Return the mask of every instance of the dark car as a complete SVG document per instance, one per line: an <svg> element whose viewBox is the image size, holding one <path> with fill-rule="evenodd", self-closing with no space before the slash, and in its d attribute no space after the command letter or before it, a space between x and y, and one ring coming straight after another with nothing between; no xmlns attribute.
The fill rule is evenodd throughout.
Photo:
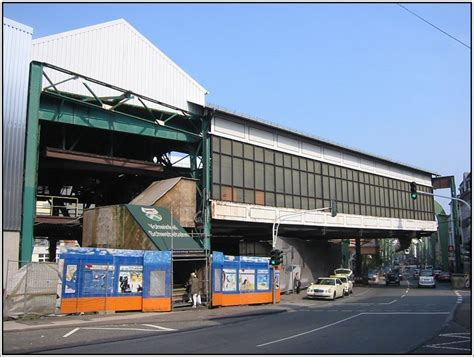
<svg viewBox="0 0 474 357"><path fill-rule="evenodd" d="M393 284L401 285L400 284L400 274L398 270L390 270L392 271L388 271L385 275L385 279L386 285Z"/></svg>
<svg viewBox="0 0 474 357"><path fill-rule="evenodd" d="M451 274L448 272L442 272L438 274L437 279L439 281L447 281L447 282L451 281Z"/></svg>

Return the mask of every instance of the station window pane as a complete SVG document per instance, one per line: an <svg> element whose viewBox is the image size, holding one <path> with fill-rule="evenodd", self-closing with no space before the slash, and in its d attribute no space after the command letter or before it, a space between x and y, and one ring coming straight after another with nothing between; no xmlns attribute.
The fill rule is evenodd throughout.
<svg viewBox="0 0 474 357"><path fill-rule="evenodd" d="M356 215L360 215L361 213L360 206L359 204L355 204L354 207L354 214Z"/></svg>
<svg viewBox="0 0 474 357"><path fill-rule="evenodd" d="M316 200L313 198L309 198L308 201L308 209L315 209L316 207Z"/></svg>
<svg viewBox="0 0 474 357"><path fill-rule="evenodd" d="M243 189L234 187L233 192L233 201L236 202L243 202L244 200Z"/></svg>
<svg viewBox="0 0 474 357"><path fill-rule="evenodd" d="M316 208L322 208L327 206L324 206L324 200L320 199L317 199L316 202Z"/></svg>
<svg viewBox="0 0 474 357"><path fill-rule="evenodd" d="M355 214L355 205L353 204L349 204L349 214Z"/></svg>
<svg viewBox="0 0 474 357"><path fill-rule="evenodd" d="M285 195L285 207L289 208L293 208L293 197L290 195Z"/></svg>
<svg viewBox="0 0 474 357"><path fill-rule="evenodd" d="M213 136L212 139L212 146L213 152L220 152L220 141L219 137Z"/></svg>
<svg viewBox="0 0 474 357"><path fill-rule="evenodd" d="M291 194L292 192L292 178L291 169L285 168L284 171L284 177L285 193L287 193Z"/></svg>
<svg viewBox="0 0 474 357"><path fill-rule="evenodd" d="M359 195L359 184L356 182L353 183L354 193L354 200L352 200L356 203L360 203L361 201Z"/></svg>
<svg viewBox="0 0 474 357"><path fill-rule="evenodd" d="M279 207L284 207L285 205L285 199L283 194L276 194L276 206Z"/></svg>
<svg viewBox="0 0 474 357"><path fill-rule="evenodd" d="M323 191L323 198L325 199L329 199L330 197L330 192L329 177L325 176L324 175L322 179L323 183L322 185Z"/></svg>
<svg viewBox="0 0 474 357"><path fill-rule="evenodd" d="M265 191L275 191L275 183L274 166L272 165L265 164Z"/></svg>
<svg viewBox="0 0 474 357"><path fill-rule="evenodd" d="M301 185L301 195L303 196L307 196L308 194L308 181L307 174L306 172L302 172L300 173Z"/></svg>
<svg viewBox="0 0 474 357"><path fill-rule="evenodd" d="M244 157L247 159L252 160L254 159L253 150L253 146L248 144L244 144Z"/></svg>
<svg viewBox="0 0 474 357"><path fill-rule="evenodd" d="M265 148L264 153L265 157L264 158L266 163L270 163L273 164L274 162L274 154L272 150L266 149Z"/></svg>
<svg viewBox="0 0 474 357"><path fill-rule="evenodd" d="M296 170L300 169L299 168L299 158L295 156L292 156L292 168Z"/></svg>
<svg viewBox="0 0 474 357"><path fill-rule="evenodd" d="M276 192L284 192L284 179L283 168L277 166L276 168L275 166L275 174L276 188Z"/></svg>
<svg viewBox="0 0 474 357"><path fill-rule="evenodd" d="M329 176L335 177L333 176L335 176L335 167L332 165L328 165L329 172Z"/></svg>
<svg viewBox="0 0 474 357"><path fill-rule="evenodd" d="M268 206L275 206L275 194L273 193L266 192L265 195L265 205Z"/></svg>
<svg viewBox="0 0 474 357"><path fill-rule="evenodd" d="M232 201L232 187L228 186L221 186L221 200L226 201Z"/></svg>
<svg viewBox="0 0 474 357"><path fill-rule="evenodd" d="M221 199L220 194L220 186L215 184L212 187L212 198L216 200L220 200Z"/></svg>
<svg viewBox="0 0 474 357"><path fill-rule="evenodd" d="M284 166L290 168L291 168L291 155L285 154L284 155Z"/></svg>
<svg viewBox="0 0 474 357"><path fill-rule="evenodd" d="M307 160L307 171L312 173L313 171L314 173L314 162L311 160Z"/></svg>
<svg viewBox="0 0 474 357"><path fill-rule="evenodd" d="M275 164L281 166L283 166L283 154L278 152L275 152Z"/></svg>
<svg viewBox="0 0 474 357"><path fill-rule="evenodd" d="M329 165L325 163L320 164L322 165L322 174L325 175L329 175Z"/></svg>
<svg viewBox="0 0 474 357"><path fill-rule="evenodd" d="M349 204L347 203L341 203L341 205L343 208L343 213L344 213L348 214L349 212Z"/></svg>
<svg viewBox="0 0 474 357"><path fill-rule="evenodd" d="M232 169L233 175L233 185L236 186L242 187L243 185L243 160L239 158L233 158L233 165Z"/></svg>
<svg viewBox="0 0 474 357"><path fill-rule="evenodd" d="M342 180L340 179L336 179L336 196L339 201L341 201L343 200L342 193Z"/></svg>
<svg viewBox="0 0 474 357"><path fill-rule="evenodd" d="M330 188L330 198L332 199L336 199L336 185L335 178L331 177L329 178Z"/></svg>
<svg viewBox="0 0 474 357"><path fill-rule="evenodd" d="M300 161L299 165L299 169L302 171L307 171L307 160L304 158L300 158L299 161Z"/></svg>
<svg viewBox="0 0 474 357"><path fill-rule="evenodd" d="M254 149L255 161L259 161L263 162L264 161L264 157L263 148L259 147L255 147Z"/></svg>
<svg viewBox="0 0 474 357"><path fill-rule="evenodd" d="M243 143L238 142L234 141L232 145L233 145L233 156L242 157L243 155Z"/></svg>
<svg viewBox="0 0 474 357"><path fill-rule="evenodd" d="M212 171L213 183L220 183L220 155L215 153L213 153L212 158Z"/></svg>
<svg viewBox="0 0 474 357"><path fill-rule="evenodd" d="M255 195L253 190L249 190L247 189L245 190L244 191L244 197L245 203L254 204L255 202Z"/></svg>
<svg viewBox="0 0 474 357"><path fill-rule="evenodd" d="M244 181L245 187L250 188L254 188L254 165L253 161L245 160L244 161Z"/></svg>
<svg viewBox="0 0 474 357"><path fill-rule="evenodd" d="M353 170L349 169L345 170L347 171L347 179L349 180L353 180Z"/></svg>
<svg viewBox="0 0 474 357"><path fill-rule="evenodd" d="M311 197L315 197L315 179L314 174L310 173L308 175L308 196Z"/></svg>
<svg viewBox="0 0 474 357"><path fill-rule="evenodd" d="M221 139L221 152L225 154L231 155L232 153L232 144L231 140L226 139L222 138Z"/></svg>
<svg viewBox="0 0 474 357"><path fill-rule="evenodd" d="M342 178L342 168L338 166L336 166L335 169L335 177L340 178Z"/></svg>
<svg viewBox="0 0 474 357"><path fill-rule="evenodd" d="M342 200L347 201L349 201L348 192L347 185L348 187L348 182L346 180L342 180Z"/></svg>
<svg viewBox="0 0 474 357"><path fill-rule="evenodd" d="M315 194L317 198L323 198L323 189L322 180L322 176L318 175L315 175Z"/></svg>
<svg viewBox="0 0 474 357"><path fill-rule="evenodd" d="M260 205L264 205L265 203L265 193L262 191L255 191L255 204Z"/></svg>
<svg viewBox="0 0 474 357"><path fill-rule="evenodd" d="M255 165L255 188L258 190L264 190L264 165L261 163L256 162Z"/></svg>
<svg viewBox="0 0 474 357"><path fill-rule="evenodd" d="M314 172L317 174L321 174L321 163L317 161L315 161L314 164Z"/></svg>
<svg viewBox="0 0 474 357"><path fill-rule="evenodd" d="M354 202L354 192L353 187L354 185L352 181L348 181L347 184L347 200L350 202Z"/></svg>
<svg viewBox="0 0 474 357"><path fill-rule="evenodd" d="M369 175L369 183L372 185L376 184L375 183L375 179L374 175L370 174Z"/></svg>
<svg viewBox="0 0 474 357"><path fill-rule="evenodd" d="M301 208L307 210L308 208L308 198L306 197L301 197Z"/></svg>
<svg viewBox="0 0 474 357"><path fill-rule="evenodd" d="M299 171L294 170L292 171L293 187L293 194L295 194L299 195L300 193L300 175Z"/></svg>
<svg viewBox="0 0 474 357"><path fill-rule="evenodd" d="M366 201L365 196L365 185L361 183L359 185L360 201L363 204L365 204Z"/></svg>
<svg viewBox="0 0 474 357"><path fill-rule="evenodd" d="M221 155L221 183L227 185L232 185L232 162L231 157L223 155Z"/></svg>
<svg viewBox="0 0 474 357"><path fill-rule="evenodd" d="M301 200L299 196L293 196L293 208L300 209L301 209Z"/></svg>

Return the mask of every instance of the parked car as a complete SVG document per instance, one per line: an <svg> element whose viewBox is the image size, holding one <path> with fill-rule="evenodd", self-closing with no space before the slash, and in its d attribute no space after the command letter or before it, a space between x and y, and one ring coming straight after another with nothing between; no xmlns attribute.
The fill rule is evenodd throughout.
<svg viewBox="0 0 474 357"><path fill-rule="evenodd" d="M437 280L441 282L447 282L451 281L451 273L447 272L440 272L442 273L438 274Z"/></svg>
<svg viewBox="0 0 474 357"><path fill-rule="evenodd" d="M332 275L329 277L334 277L339 279L343 283L344 289L344 293L346 296L352 293L353 287L353 282L346 278L348 277L341 275Z"/></svg>
<svg viewBox="0 0 474 357"><path fill-rule="evenodd" d="M436 270L433 270L433 275L435 280L437 280L439 275L442 271L438 269L434 269Z"/></svg>
<svg viewBox="0 0 474 357"><path fill-rule="evenodd" d="M395 270L389 270L385 275L385 281L386 285L388 285L392 283L395 284L400 285L399 271Z"/></svg>
<svg viewBox="0 0 474 357"><path fill-rule="evenodd" d="M339 268L334 270L334 274L337 275L341 276L345 276L349 279L348 280L354 281L354 275L351 269L343 268Z"/></svg>
<svg viewBox="0 0 474 357"><path fill-rule="evenodd" d="M376 281L378 277L378 271L374 270L370 270L368 273L368 277L369 281Z"/></svg>
<svg viewBox="0 0 474 357"><path fill-rule="evenodd" d="M322 278L318 278L317 281L312 283L307 289L307 298L325 298L333 300L338 297L344 297L344 288L343 284L339 278L324 277Z"/></svg>
<svg viewBox="0 0 474 357"><path fill-rule="evenodd" d="M419 277L420 270L418 269L414 269L413 273L413 277L414 279L418 279Z"/></svg>
<svg viewBox="0 0 474 357"><path fill-rule="evenodd" d="M418 287L430 287L434 288L436 287L435 280L433 275L432 270L422 270L420 273L419 279L418 282Z"/></svg>

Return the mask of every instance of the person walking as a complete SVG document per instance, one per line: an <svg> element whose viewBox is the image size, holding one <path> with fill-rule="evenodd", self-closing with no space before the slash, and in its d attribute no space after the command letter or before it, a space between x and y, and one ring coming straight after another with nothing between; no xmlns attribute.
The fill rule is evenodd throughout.
<svg viewBox="0 0 474 357"><path fill-rule="evenodd" d="M294 290L296 290L296 294L299 294L300 292L301 283L298 271L295 275L293 287Z"/></svg>
<svg viewBox="0 0 474 357"><path fill-rule="evenodd" d="M195 272L192 272L188 283L190 287L190 291L192 296L193 306L191 307L196 308L197 308L197 306L201 305L201 290L199 280L197 277Z"/></svg>

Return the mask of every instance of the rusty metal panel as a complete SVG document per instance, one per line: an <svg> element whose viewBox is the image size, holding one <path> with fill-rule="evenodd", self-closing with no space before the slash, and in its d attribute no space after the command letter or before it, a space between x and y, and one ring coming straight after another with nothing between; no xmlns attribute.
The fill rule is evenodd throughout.
<svg viewBox="0 0 474 357"><path fill-rule="evenodd" d="M26 118L29 71L29 64L31 60L31 46L33 29L29 27L3 17L3 148L3 230L19 231L21 223L21 208L24 156L24 147L26 127Z"/></svg>

